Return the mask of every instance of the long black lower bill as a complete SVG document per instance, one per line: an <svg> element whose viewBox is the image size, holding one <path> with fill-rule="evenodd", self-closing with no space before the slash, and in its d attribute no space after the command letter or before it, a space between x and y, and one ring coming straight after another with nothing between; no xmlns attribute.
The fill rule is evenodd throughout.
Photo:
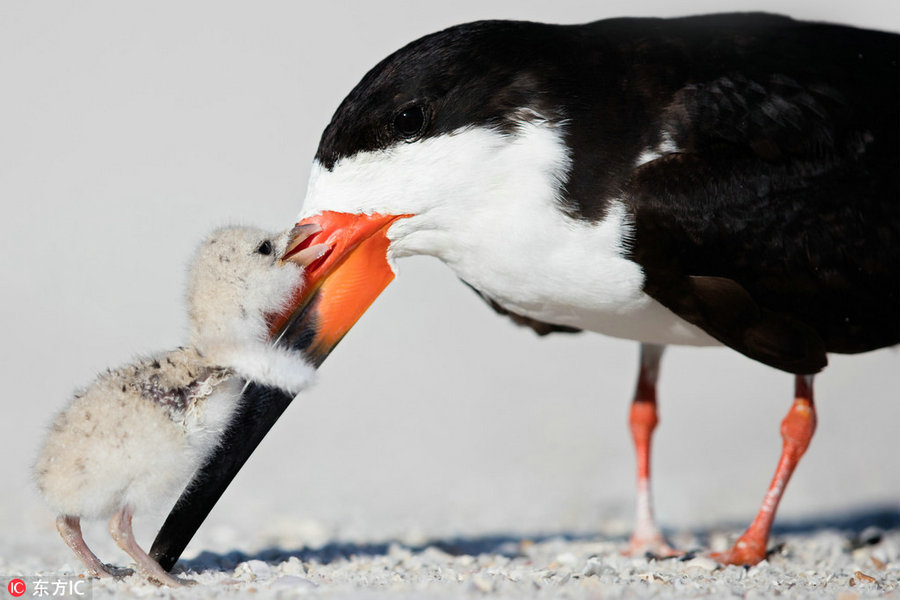
<svg viewBox="0 0 900 600"><path fill-rule="evenodd" d="M240 409L224 435L222 444L200 469L182 494L158 533L150 551L150 556L168 571L173 567L194 535L246 461L291 402L292 397L280 391L251 383L243 395Z"/></svg>
<svg viewBox="0 0 900 600"><path fill-rule="evenodd" d="M251 383L243 393L240 405L223 435L222 442L199 470L183 492L158 533L150 550L150 556L168 571L173 567L190 541L239 471L291 402L293 397L278 390ZM290 318L279 336L279 344L304 352L310 362L318 368L333 348L317 345L314 351L311 347L318 327L317 308L321 299L315 293L306 306Z"/></svg>

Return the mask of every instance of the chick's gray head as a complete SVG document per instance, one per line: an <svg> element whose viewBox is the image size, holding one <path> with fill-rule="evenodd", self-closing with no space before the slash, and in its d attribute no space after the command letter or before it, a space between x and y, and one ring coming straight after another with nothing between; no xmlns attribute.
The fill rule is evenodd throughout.
<svg viewBox="0 0 900 600"><path fill-rule="evenodd" d="M258 341L267 336L266 316L280 312L286 307L291 297L303 283L302 268L291 262L282 263L280 259L285 251L290 238L290 231L277 234L250 227L227 227L216 230L200 244L189 271L187 299L191 328L192 341L201 345L203 340L219 339Z"/></svg>

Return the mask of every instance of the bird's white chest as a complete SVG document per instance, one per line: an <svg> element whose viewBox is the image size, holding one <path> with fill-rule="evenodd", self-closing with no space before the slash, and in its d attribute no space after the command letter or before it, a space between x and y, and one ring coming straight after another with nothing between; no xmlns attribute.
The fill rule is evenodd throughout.
<svg viewBox="0 0 900 600"><path fill-rule="evenodd" d="M719 343L701 330L680 318L643 292L644 275L640 265L624 257L630 226L624 206L615 203L602 223L584 223L571 219L557 209L536 214L519 211L508 213L519 218L493 219L467 219L467 225L452 229L453 240L448 239L446 229L424 229L405 238L405 244L416 242L449 265L460 278L511 312L545 322L597 332L616 337L658 344L711 345ZM493 225L499 222L505 225L499 230Z"/></svg>

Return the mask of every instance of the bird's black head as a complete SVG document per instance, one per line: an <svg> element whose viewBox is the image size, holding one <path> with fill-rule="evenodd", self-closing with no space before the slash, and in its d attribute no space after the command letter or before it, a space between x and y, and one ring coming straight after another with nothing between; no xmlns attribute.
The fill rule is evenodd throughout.
<svg viewBox="0 0 900 600"><path fill-rule="evenodd" d="M457 131L468 126L486 126L501 131L510 131L522 120L532 118L558 119L562 117L553 101L551 92L560 57L573 56L571 37L564 35L565 27L514 21L482 21L453 27L416 40L387 57L370 70L339 106L321 139L315 160L330 171L339 160L361 152L383 150L399 143L408 143Z"/></svg>
<svg viewBox="0 0 900 600"><path fill-rule="evenodd" d="M540 212L558 207L570 166L570 150L566 142L567 107L573 70L578 70L585 43L576 27L512 21L484 21L456 26L416 40L387 57L370 70L341 103L322 136L310 177L301 219L327 213L405 217L390 226L388 259L411 254L430 254L446 260L446 244L425 232L440 232L458 239L482 237L490 232L472 230L473 215L487 211L496 216L515 212L528 219L530 210ZM345 226L319 223L327 231L330 225Z"/></svg>

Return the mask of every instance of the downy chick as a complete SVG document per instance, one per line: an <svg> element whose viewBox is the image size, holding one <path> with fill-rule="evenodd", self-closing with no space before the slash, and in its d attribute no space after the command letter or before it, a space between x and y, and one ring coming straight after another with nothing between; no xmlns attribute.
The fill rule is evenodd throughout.
<svg viewBox="0 0 900 600"><path fill-rule="evenodd" d="M136 544L131 527L132 514L156 507L180 492L215 447L237 408L245 381L252 381L296 394L309 384L315 371L299 353L269 343L266 316L280 312L303 283L303 268L322 254L327 247L321 244L305 249L295 262L279 261L292 237L305 238L317 231L315 225L275 235L251 227L222 228L212 233L200 246L190 267L187 298L190 329L188 346L141 359L100 375L90 386L78 393L54 420L33 468L38 489L58 515L57 527L62 537L86 566L90 576L105 577L112 573L85 544L80 529L80 518L109 518L109 530L116 543L135 560L140 571L158 582L174 586L183 583L167 573Z"/></svg>

